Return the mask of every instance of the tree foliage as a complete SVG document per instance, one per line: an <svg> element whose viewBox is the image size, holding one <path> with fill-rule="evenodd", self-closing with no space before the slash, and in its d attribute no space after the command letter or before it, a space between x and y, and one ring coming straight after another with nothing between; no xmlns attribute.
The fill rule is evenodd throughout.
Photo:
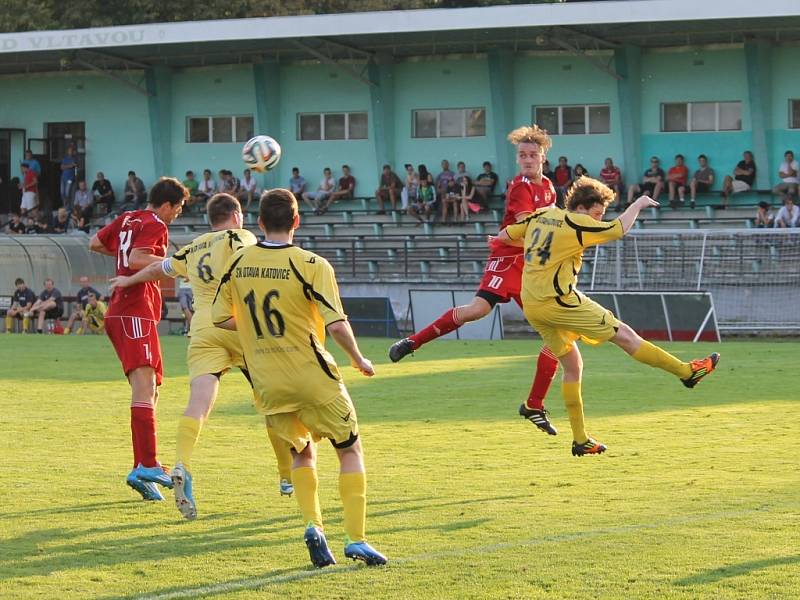
<svg viewBox="0 0 800 600"><path fill-rule="evenodd" d="M327 14L353 12L434 8L452 8L532 3L536 0L190 0L0 0L0 32L17 32L37 30L53 30L149 23L311 14ZM540 2L557 2L561 0L537 0Z"/></svg>

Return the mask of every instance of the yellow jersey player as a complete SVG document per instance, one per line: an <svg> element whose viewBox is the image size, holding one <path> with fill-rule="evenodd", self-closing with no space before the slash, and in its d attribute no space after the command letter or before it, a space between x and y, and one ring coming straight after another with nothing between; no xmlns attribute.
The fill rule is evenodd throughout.
<svg viewBox="0 0 800 600"><path fill-rule="evenodd" d="M99 300L94 292L89 292L87 296L87 304L83 311L83 328L91 331L96 334L103 334L105 330L104 320L107 307L103 301Z"/></svg>
<svg viewBox="0 0 800 600"><path fill-rule="evenodd" d="M659 205L653 199L642 195L618 218L610 222L601 221L608 205L614 198L614 192L599 181L582 176L572 186L566 196L566 209L552 207L535 211L531 216L501 231L497 238L504 243L524 241L524 266L522 284L523 310L528 321L558 358L563 369L562 393L573 433L572 455L577 456L603 453L607 446L589 437L585 430L581 390L582 358L575 342L579 339L595 344L610 340L638 361L662 369L679 377L689 389L714 370L719 360L719 353L686 363L640 337L635 331L615 317L612 313L577 290L577 276L582 264L582 253L586 247L620 239L630 229L642 208Z"/></svg>
<svg viewBox="0 0 800 600"><path fill-rule="evenodd" d="M217 194L207 203L207 212L212 231L199 236L172 256L148 267L131 276L112 279L112 289L168 277L183 277L189 279L194 295L195 313L191 321L190 338L187 354L190 383L190 395L188 404L178 424L176 451L176 462L171 474L174 485L176 506L186 519L196 519L197 511L192 486L191 457L203 423L207 420L218 393L220 377L233 367L239 367L249 380L238 337L235 333L214 328L211 317L211 305L224 267L230 257L241 248L255 244L257 240L252 233L242 228L243 217L239 200L228 194ZM276 455L280 477L280 490L282 495L291 495L293 491L291 480L291 457L288 444L280 440L268 429L269 437Z"/></svg>
<svg viewBox="0 0 800 600"><path fill-rule="evenodd" d="M369 565L386 564L386 558L367 543L365 538L366 480L356 412L334 359L324 346L326 330L349 357L351 364L367 377L374 374L373 366L361 353L343 310L333 269L325 259L291 244L299 221L297 202L290 190L274 189L263 193L260 203L259 225L267 240L238 251L230 260L221 279L212 311L215 325L238 332L254 388L257 409L266 415L268 425L292 447L295 494L306 525L305 540L313 564L318 568L336 563L324 535L318 495L315 442L326 437L334 445L340 464L339 486L346 535L344 553L349 558L361 560Z"/></svg>

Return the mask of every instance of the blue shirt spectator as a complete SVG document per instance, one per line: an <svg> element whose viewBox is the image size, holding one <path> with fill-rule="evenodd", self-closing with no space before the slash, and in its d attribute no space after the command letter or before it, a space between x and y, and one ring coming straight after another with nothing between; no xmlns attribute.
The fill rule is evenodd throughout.
<svg viewBox="0 0 800 600"><path fill-rule="evenodd" d="M33 157L31 150L25 150L25 157L21 164L26 165L36 173L38 178L41 174L41 166L38 160Z"/></svg>

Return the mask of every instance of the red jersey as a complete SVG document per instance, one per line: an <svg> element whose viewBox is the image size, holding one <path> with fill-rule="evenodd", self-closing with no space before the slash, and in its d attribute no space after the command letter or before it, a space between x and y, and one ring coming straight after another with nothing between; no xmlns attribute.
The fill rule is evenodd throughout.
<svg viewBox="0 0 800 600"><path fill-rule="evenodd" d="M668 174L677 184L682 185L686 185L688 178L688 168L684 165L678 166L676 165L669 169Z"/></svg>
<svg viewBox="0 0 800 600"><path fill-rule="evenodd" d="M538 185L522 175L517 175L513 180L507 191L505 211L501 225L501 229L518 222L517 215L521 213L532 213L539 209L555 204L556 194L552 182L546 177L542 176L542 184ZM523 254L523 248L507 245L499 242L491 247L490 257L512 256Z"/></svg>
<svg viewBox="0 0 800 600"><path fill-rule="evenodd" d="M23 191L27 192L31 192L38 193L38 179L34 170L29 168L26 172L24 176L23 185Z"/></svg>
<svg viewBox="0 0 800 600"><path fill-rule="evenodd" d="M124 213L98 232L97 237L107 249L116 253L116 275L132 276L136 271L130 268L128 262L131 252L135 248L149 249L156 256L165 257L168 243L168 226L151 210L139 210ZM106 316L124 316L137 317L158 322L161 316L161 295L160 286L157 280L114 290Z"/></svg>

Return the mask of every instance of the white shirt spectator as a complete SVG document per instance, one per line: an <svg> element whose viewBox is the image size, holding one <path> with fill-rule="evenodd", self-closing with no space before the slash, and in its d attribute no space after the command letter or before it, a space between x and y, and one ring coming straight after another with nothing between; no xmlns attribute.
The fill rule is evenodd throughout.
<svg viewBox="0 0 800 600"><path fill-rule="evenodd" d="M334 191L336 183L334 178L332 176L327 178L323 178L320 183L318 190L321 191Z"/></svg>
<svg viewBox="0 0 800 600"><path fill-rule="evenodd" d="M256 181L254 177L250 177L250 179L242 178L240 181L241 191L246 192L250 192L255 196L257 191L257 186Z"/></svg>
<svg viewBox="0 0 800 600"><path fill-rule="evenodd" d="M74 204L84 209L88 207L93 201L93 197L91 191L86 190L76 189L74 196Z"/></svg>
<svg viewBox="0 0 800 600"><path fill-rule="evenodd" d="M216 190L216 182L212 179L207 179L209 180L204 179L199 183L198 190L200 192L210 196L214 194Z"/></svg>
<svg viewBox="0 0 800 600"><path fill-rule="evenodd" d="M794 171L796 175L792 177L786 177L781 180L785 183L797 184L800 183L800 164L797 160L793 160L791 163L784 161L781 165L779 169L779 173L789 173L790 171Z"/></svg>
<svg viewBox="0 0 800 600"><path fill-rule="evenodd" d="M780 227L782 222L785 226L792 227L797 227L800 220L800 207L793 204L785 204L778 212L773 225L776 228Z"/></svg>

